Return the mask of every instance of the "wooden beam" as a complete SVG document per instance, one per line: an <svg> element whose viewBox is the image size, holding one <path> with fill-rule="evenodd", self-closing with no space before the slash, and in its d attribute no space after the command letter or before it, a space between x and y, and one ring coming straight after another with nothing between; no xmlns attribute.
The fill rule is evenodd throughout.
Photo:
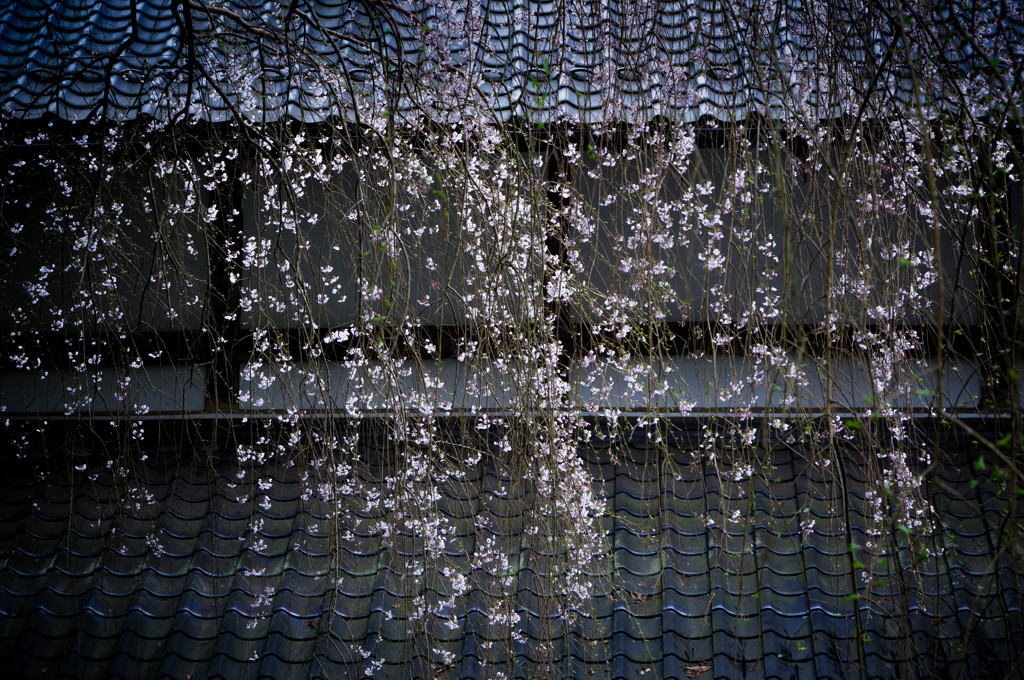
<svg viewBox="0 0 1024 680"><path fill-rule="evenodd" d="M243 213L245 188L240 178L239 165L242 161L240 153L234 160L225 160L228 183L213 191L213 206L218 210L208 233L207 245L210 273L205 302L204 327L209 337L202 349L209 350L205 402L207 411L218 411L237 408L239 380L238 344L241 338L240 305L240 264L237 257L229 257L232 252L237 253L244 238L244 218Z"/></svg>
<svg viewBox="0 0 1024 680"><path fill-rule="evenodd" d="M826 337L820 326L777 324L735 331L707 321L665 322L652 327L650 334L621 341L581 323L560 323L556 336L569 356L579 356L599 344L612 348L619 347L636 355L745 355L756 345L800 347L808 357L824 356ZM89 354L99 356L98 365L120 365L123 347L133 347L133 355L142 359L144 365L195 363L205 365L216 359L236 373L239 365L254 357L254 335L236 322L224 325L222 331L231 334L230 342L215 348L210 332L194 331L136 332L123 335L108 333L80 335L42 333L18 338L16 342L29 356L39 357L44 368L70 368L69 349L88 349ZM329 361L342 360L357 346L366 357L374 358L377 338L390 350L390 356L415 356L422 359L451 359L459 355L465 343L484 336L482 329L463 325L422 325L411 330L412 345L395 329L379 328L367 335L352 327L309 329L285 328L274 330L280 349L296 360L321 359ZM943 355L978 359L987 329L980 326L950 328ZM867 356L854 339L855 332L882 333L882 329L870 325L862 327L839 327L833 334L833 349L854 356ZM913 356L930 358L939 354L933 329L925 326L907 326L906 331L916 333L921 341ZM348 339L324 344L323 340L337 330L348 331ZM9 358L15 349L15 341L7 338L0 342ZM530 327L509 327L509 334L531 333ZM428 343L437 349L430 353L423 348ZM220 305L228 303L222 294ZM723 342L724 334L732 338Z"/></svg>

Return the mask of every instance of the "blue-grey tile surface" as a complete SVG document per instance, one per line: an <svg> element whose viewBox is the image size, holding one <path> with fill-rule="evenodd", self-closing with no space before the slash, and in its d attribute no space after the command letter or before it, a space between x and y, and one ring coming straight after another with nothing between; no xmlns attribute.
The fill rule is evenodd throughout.
<svg viewBox="0 0 1024 680"><path fill-rule="evenodd" d="M609 512L599 521L608 553L593 564L595 598L572 612L564 612L549 588L558 571L557 540L522 531L530 505L498 458L485 457L439 485L443 492L432 507L453 530L436 564L470 576L472 586L432 619L409 615L417 602L442 602L452 589L427 563L422 537L407 529L385 539L374 527L390 511L369 502L401 460L385 442L365 434L347 495L326 495L311 467L286 451L262 463L238 463L237 441L221 439L216 445L164 434L147 437L147 460L126 458L113 444L67 447L49 441L8 455L0 487L0 675L7 677L341 678L466 677L743 678L1022 678L1024 553L1020 543L1021 503L970 443L946 448L921 489L936 511L933 531L910 538L899 530L875 537L865 482L872 468L856 445L836 449L830 465L808 464L807 448L781 444L752 453L753 475L742 474L725 450L712 461L681 439L650 449L643 439L598 441L580 449ZM487 612L503 591L519 620L516 637L498 635ZM486 544L501 546L512 566L505 571L471 566Z"/></svg>
<svg viewBox="0 0 1024 680"><path fill-rule="evenodd" d="M466 4L422 2L387 3L316 0L285 3L226 0L206 3L171 0L12 0L0 6L0 107L18 117L35 118L50 113L65 118L195 115L208 120L227 120L234 110L260 122L286 116L313 121L374 111L419 112L444 121L449 108L435 94L442 92L492 108L500 118L606 120L738 120L753 114L837 116L862 112L859 94L871 88L877 93L865 113L885 116L896 97L905 101L913 83L900 59L931 63L947 73L978 76L974 87L999 86L984 75L1008 69L1001 77L1012 82L1024 39L1024 24L1013 2L916 3L912 22L928 24L920 54L891 50L902 28L898 3L833 3L682 0L657 2L522 0L481 0L478 11L467 14ZM453 69L472 75L468 82L450 77Z"/></svg>

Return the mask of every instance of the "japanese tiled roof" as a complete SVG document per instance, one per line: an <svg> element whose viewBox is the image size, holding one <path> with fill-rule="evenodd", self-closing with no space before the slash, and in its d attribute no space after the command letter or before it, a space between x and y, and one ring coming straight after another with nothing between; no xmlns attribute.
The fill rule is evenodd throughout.
<svg viewBox="0 0 1024 680"><path fill-rule="evenodd" d="M73 120L103 115L114 118L193 116L218 121L233 117L230 107L254 120L275 120L285 116L311 121L382 110L417 110L443 119L447 114L435 94L417 101L417 92L448 93L496 112L503 119L602 121L611 119L738 120L753 114L778 116L794 108L826 118L860 111L859 91L881 91L867 113L880 116L896 97L905 100L912 81L899 67L901 53L891 49L900 28L898 3L808 3L798 0L768 3L701 0L626 2L615 0L482 0L479 15L467 17L458 2L449 21L437 2L359 2L326 0L274 3L251 0L13 0L0 9L0 108L19 118L35 118L49 114ZM1012 3L976 0L966 3L936 3L933 13L906 20L929 25L926 52L908 57L933 59L936 70L964 75L1004 70L1003 81L1013 83L1024 36L1024 20ZM968 86L982 99L994 80L981 79ZM246 33L243 46L227 35L233 30ZM453 69L469 75L468 79L446 80ZM283 54L275 45L290 44L291 51Z"/></svg>
<svg viewBox="0 0 1024 680"><path fill-rule="evenodd" d="M750 478L720 459L695 454L683 436L655 453L637 440L615 440L581 450L610 511L601 524L614 556L597 567L596 596L573 621L543 596L551 575L543 536L527 536L506 492L503 468L488 459L467 467L464 481L448 483L436 506L463 538L445 548L450 565L462 569L489 539L510 551L511 605L521 617L522 639L491 639L483 605L499 575L479 572L469 593L457 598L430 646L422 641L423 623L409 620L410 602L417 596L445 598L443 580L410 589L403 564L423 556L421 543L396 539L388 548L370 528L379 511L366 512L365 491L339 499L352 513L331 515L331 505L310 488L301 466L286 467L280 460L240 465L230 443L213 446L183 440L137 464L126 478L104 462L113 451L21 450L20 465L10 455L0 485L0 675L7 677L340 678L373 677L520 677L679 678L1022 677L1024 553L1005 528L1023 510L970 443L946 450L946 461L927 472L924 490L940 517L921 554L900 530L881 538L873 556L866 553L872 512L865 494L869 467L854 445L837 452L832 466L810 465L801 446L779 445L761 453ZM365 437L360 477L371 489L387 466L384 445ZM141 484L149 495L125 504L120 496ZM859 560L873 571L867 584Z"/></svg>

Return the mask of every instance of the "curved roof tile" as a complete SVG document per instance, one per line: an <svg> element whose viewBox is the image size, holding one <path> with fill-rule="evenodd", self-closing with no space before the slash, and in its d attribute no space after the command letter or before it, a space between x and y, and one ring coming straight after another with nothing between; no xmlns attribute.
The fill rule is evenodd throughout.
<svg viewBox="0 0 1024 680"><path fill-rule="evenodd" d="M255 467L238 464L229 445L212 459L205 444L164 461L156 454L119 482L101 460L84 472L56 462L60 451L25 458L52 466L42 479L32 463L10 467L0 484L0 670L9 675L131 676L360 677L374 659L382 662L381 677L487 677L499 666L514 676L611 677L682 677L685 668L710 670L708 677L835 678L853 674L860 654L871 677L913 677L982 670L996 677L1020 677L1020 650L1007 642L1024 636L1021 553L998 528L1021 506L999 482L971 464L980 452L962 443L945 447L946 462L929 471L923 490L937 510L933 554L914 557L904 536L896 531L870 555L859 548L858 559L873 560L872 584L849 553L850 542L864 545L872 524L870 501L844 492L869 470L855 453L847 456L844 479L808 463L799 446L774 450L745 485L733 483L716 467L673 445L670 454L653 461L643 439L594 444L581 452L610 512L600 520L611 555L596 564L594 597L571 618L565 617L548 590L561 562L545 536L523 532L525 505L502 495L494 463L483 460L445 486L437 508L458 540L430 559L468 577L472 589L443 605L454 587L439 574L417 576L415 565L428 563L422 542L406 531L385 542L360 511L381 483L378 462L390 455L366 438L354 494L340 499L318 498L316 476L272 460ZM410 603L417 595L439 604L429 648L423 648L423 625L410 619ZM522 639L514 642L487 615L502 596L519 616ZM473 564L489 541L496 541L520 563L512 571ZM146 504L124 507L116 489L137 477L149 486ZM258 481L271 507L254 514ZM805 508L811 508L817 524L807 530ZM440 661L442 647L452 655L448 666ZM747 523L728 521L736 509Z"/></svg>
<svg viewBox="0 0 1024 680"><path fill-rule="evenodd" d="M859 93L874 81L879 87L868 113L880 114L895 101L909 101L911 83L901 50L893 50L898 0L873 5L870 12L841 2L684 0L628 3L615 0L483 0L468 13L463 6L446 14L436 2L359 3L346 0L308 0L290 5L239 0L194 0L183 5L172 0L17 0L0 11L0 107L18 118L36 118L49 114L75 120L103 115L112 118L191 116L219 122L239 115L260 121L290 117L316 122L340 115L364 120L379 115L422 115L446 121L466 111L490 110L500 119L608 121L648 120L656 116L684 122L708 116L725 122L755 115L787 116L798 110L824 119L860 109ZM1024 17L993 0L973 0L952 13L941 2L927 18L929 44L941 49L908 55L932 73L945 72L964 82L996 88L999 68L1008 83L1019 69L1024 41Z"/></svg>

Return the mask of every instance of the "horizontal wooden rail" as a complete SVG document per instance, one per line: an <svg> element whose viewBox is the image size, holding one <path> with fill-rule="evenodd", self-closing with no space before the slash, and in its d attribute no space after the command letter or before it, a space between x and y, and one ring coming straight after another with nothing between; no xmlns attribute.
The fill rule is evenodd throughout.
<svg viewBox="0 0 1024 680"><path fill-rule="evenodd" d="M777 347L822 357L829 339L820 325L773 325L736 329L709 322L668 322L649 329L641 327L622 340L579 323L561 325L556 336L566 354L580 356L599 344L609 348L618 347L634 355L664 354L669 355L749 354L758 345ZM276 356L286 356L296 360L343 360L358 346L366 357L375 358L382 346L390 356L418 356L424 359L453 359L471 342L497 337L496 350L510 351L517 345L516 336L535 340L541 337L536 327L522 326L494 327L489 331L466 325L424 325L410 329L411 344L397 327L380 326L361 330L350 327L312 329L282 328L259 333L270 342ZM208 361L213 351L210 332L191 330L153 332L64 334L22 332L4 340L4 367L13 368L16 364L11 357L28 355L31 367L67 368L85 356L91 365L121 365L139 361L146 366ZM982 327L947 327L944 332L946 353L969 358L978 356L987 342ZM858 327L843 326L832 333L832 348L853 356L865 353L857 337L872 333L885 337L884 331L874 325ZM900 328L901 335L916 335L917 344L911 356L934 357L939 354L936 329L918 325ZM232 361L242 363L256 355L257 335L250 329L241 331L227 353Z"/></svg>

